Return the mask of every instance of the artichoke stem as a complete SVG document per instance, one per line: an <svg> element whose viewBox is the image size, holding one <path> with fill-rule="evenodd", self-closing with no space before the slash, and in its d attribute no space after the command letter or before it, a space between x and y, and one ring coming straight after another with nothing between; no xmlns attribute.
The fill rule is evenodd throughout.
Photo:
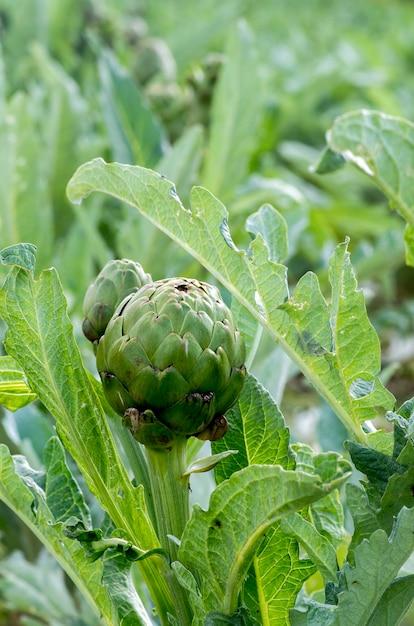
<svg viewBox="0 0 414 626"><path fill-rule="evenodd" d="M158 530L158 535L160 543L170 557L171 562L176 561L178 553L178 545L169 536L175 537L180 540L190 514L189 499L189 476L182 477L187 467L187 436L177 437L170 450L157 450L146 447L153 503L156 517L155 525ZM180 626L186 626L192 623L192 611L188 601L188 595L176 580L174 573L170 570L167 581L176 606L177 615Z"/></svg>

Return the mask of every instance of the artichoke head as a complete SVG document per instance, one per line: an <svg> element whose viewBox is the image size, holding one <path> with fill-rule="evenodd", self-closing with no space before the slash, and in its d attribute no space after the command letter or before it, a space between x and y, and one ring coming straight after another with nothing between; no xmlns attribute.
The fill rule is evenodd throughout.
<svg viewBox="0 0 414 626"><path fill-rule="evenodd" d="M125 297L137 291L143 284L151 282L151 276L145 273L140 264L123 258L122 260L112 260L107 263L87 290L83 304L83 313L84 317L82 328L84 335L93 343L97 342L104 333L107 325L117 307Z"/></svg>
<svg viewBox="0 0 414 626"><path fill-rule="evenodd" d="M230 310L222 300L218 290L209 284L186 278L171 278L144 285L122 302L115 312L98 344L97 353L97 367L101 377L106 398L114 410L120 414L136 439L153 448L170 448L176 436L197 436L203 439L218 439L226 433L227 425L224 414L236 401L242 389L245 377L245 345L241 333L237 330Z"/></svg>

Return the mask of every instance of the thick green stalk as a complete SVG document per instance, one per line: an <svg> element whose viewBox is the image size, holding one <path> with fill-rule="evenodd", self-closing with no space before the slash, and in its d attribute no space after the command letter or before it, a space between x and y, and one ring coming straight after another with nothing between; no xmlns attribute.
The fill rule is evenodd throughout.
<svg viewBox="0 0 414 626"><path fill-rule="evenodd" d="M173 538L180 540L190 514L189 501L189 477L183 475L187 467L187 440L185 436L177 439L170 451L160 451L147 448L147 455L152 493L159 539L161 545L170 557L171 562L177 560L178 546ZM187 594L179 584L171 569L166 579L176 606L177 616L180 626L190 625L192 621L192 613Z"/></svg>
<svg viewBox="0 0 414 626"><path fill-rule="evenodd" d="M153 507L153 499L151 493L151 486L146 458L143 447L139 442L134 439L129 431L124 427L119 419L113 421L113 429L120 442L125 453L134 478L137 485L142 484L144 488L145 500L149 516L156 530L157 530L155 515Z"/></svg>

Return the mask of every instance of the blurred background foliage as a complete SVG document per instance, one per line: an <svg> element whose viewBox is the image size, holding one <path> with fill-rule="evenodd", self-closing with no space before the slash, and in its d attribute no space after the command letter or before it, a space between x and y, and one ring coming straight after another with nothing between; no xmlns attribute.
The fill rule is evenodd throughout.
<svg viewBox="0 0 414 626"><path fill-rule="evenodd" d="M157 279L175 274L208 278L204 269L131 208L95 194L80 207L69 204L65 194L66 183L79 165L94 157L150 167L175 182L178 194L188 207L192 185L204 185L226 204L233 240L246 250L250 239L244 223L263 203L271 203L285 216L289 229L288 277L292 285L305 271L314 270L328 294L327 263L335 244L351 237L352 262L382 343L386 382L400 403L413 395L414 346L413 337L414 301L412 269L404 267L403 221L391 212L384 197L350 166L335 174L319 177L311 171L324 144L325 133L339 114L366 107L413 120L414 42L412 35L414 7L404 0L292 1L206 0L197 3L184 0L0 0L0 248L25 240L38 246L37 270L53 265L59 270L82 353L93 372L93 358L80 331L83 297L89 283L109 258L133 258ZM0 624L94 624L81 600L57 579L55 591L44 589L43 601L24 603L15 582L22 571L21 557L37 565L39 573L51 566L32 538L7 509L0 509ZM342 448L344 432L303 379L263 335L252 369L281 405L294 437L320 448ZM34 467L40 467L43 444L53 431L53 425L43 408L35 403L13 414L1 408L0 438L15 452L23 452ZM25 574L34 599L39 597L38 585L28 566Z"/></svg>

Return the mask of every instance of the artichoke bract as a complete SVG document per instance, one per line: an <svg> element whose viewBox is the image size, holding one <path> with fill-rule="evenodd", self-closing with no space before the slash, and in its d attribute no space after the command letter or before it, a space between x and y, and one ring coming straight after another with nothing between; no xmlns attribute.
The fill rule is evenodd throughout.
<svg viewBox="0 0 414 626"><path fill-rule="evenodd" d="M217 440L226 433L227 424L224 414L236 401L242 389L245 377L245 346L243 337L236 327L230 310L223 301L216 287L193 279L171 278L144 285L135 293L126 298L114 313L97 347L97 365L106 398L114 410L124 418L124 422L138 441L154 449L171 447L176 436L197 436L203 439Z"/></svg>
<svg viewBox="0 0 414 626"><path fill-rule="evenodd" d="M107 263L87 290L83 304L83 313L84 317L82 327L84 335L93 343L97 342L104 333L108 323L118 306L125 297L135 292L143 285L152 281L151 276L145 272L139 263L126 259L112 260Z"/></svg>

